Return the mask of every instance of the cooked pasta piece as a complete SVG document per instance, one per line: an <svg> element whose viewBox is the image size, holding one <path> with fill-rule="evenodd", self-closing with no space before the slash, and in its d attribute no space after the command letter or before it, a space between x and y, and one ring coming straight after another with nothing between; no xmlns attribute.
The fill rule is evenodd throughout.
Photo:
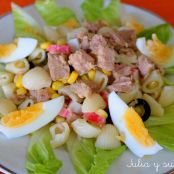
<svg viewBox="0 0 174 174"><path fill-rule="evenodd" d="M34 65L38 65L45 61L46 57L46 53L43 49L39 48L36 48L29 57L28 60L32 62Z"/></svg>
<svg viewBox="0 0 174 174"><path fill-rule="evenodd" d="M50 127L50 132L52 136L52 138L51 143L54 148L58 147L64 144L65 144L68 139L70 133L70 129L67 123L65 122L60 122Z"/></svg>
<svg viewBox="0 0 174 174"><path fill-rule="evenodd" d="M0 86L1 86L11 83L13 81L14 75L13 74L9 72L3 71L4 72L0 72Z"/></svg>
<svg viewBox="0 0 174 174"><path fill-rule="evenodd" d="M7 99L10 99L14 97L14 95L16 87L14 83L8 83L10 84L3 85L2 88L4 94Z"/></svg>
<svg viewBox="0 0 174 174"><path fill-rule="evenodd" d="M6 63L5 69L10 72L15 74L24 73L29 70L30 65L29 64L28 60L26 59L22 59L14 62L11 62L7 64Z"/></svg>
<svg viewBox="0 0 174 174"><path fill-rule="evenodd" d="M25 99L18 107L18 109L24 109L34 104L34 101L31 99Z"/></svg>
<svg viewBox="0 0 174 174"><path fill-rule="evenodd" d="M152 94L156 92L158 90L163 86L163 80L161 75L159 71L157 70L153 70L155 71L152 71L150 75L145 79L142 85L142 88L143 92Z"/></svg>

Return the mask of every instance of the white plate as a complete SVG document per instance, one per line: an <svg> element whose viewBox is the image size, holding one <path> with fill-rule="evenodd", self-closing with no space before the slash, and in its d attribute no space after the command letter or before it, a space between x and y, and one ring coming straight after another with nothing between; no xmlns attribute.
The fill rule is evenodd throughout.
<svg viewBox="0 0 174 174"><path fill-rule="evenodd" d="M163 150L154 156L148 157L141 159L139 159L132 154L132 153L128 151L121 155L118 160L113 163L109 170L108 174L154 174L158 173L161 174L171 169L172 167L163 167L164 163L173 164L174 167L174 153ZM8 140L2 135L0 135L0 164L13 171L18 174L26 174L25 166L26 154L27 146L29 141L28 137L25 137L13 140ZM135 16L142 22L143 22L146 27L162 23L165 23L162 19L153 14L141 9L128 5L123 5L122 9L123 11L123 15L129 13ZM3 43L11 41L14 35L13 20L12 15L10 14L0 19L0 42ZM75 174L74 170L67 153L64 149L60 149L56 151L56 155L62 160L64 165L61 169L60 174ZM59 0L59 4L63 6L68 6L75 10L80 16L81 12L79 9L79 7L81 0ZM30 12L30 14L36 18L42 25L43 23L33 7L31 6L26 8L26 11ZM135 163L142 162L144 165L148 163L152 167L127 167L130 165L131 161ZM157 173L157 164L160 165Z"/></svg>

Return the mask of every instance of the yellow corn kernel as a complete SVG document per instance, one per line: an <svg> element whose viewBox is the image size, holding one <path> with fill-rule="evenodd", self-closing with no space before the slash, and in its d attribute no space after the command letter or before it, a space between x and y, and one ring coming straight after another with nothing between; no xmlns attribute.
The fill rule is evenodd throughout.
<svg viewBox="0 0 174 174"><path fill-rule="evenodd" d="M52 83L52 89L56 91L60 89L64 84L65 83L58 81L56 81Z"/></svg>
<svg viewBox="0 0 174 174"><path fill-rule="evenodd" d="M63 38L61 40L60 38L57 42L57 45L63 45L67 44L67 40Z"/></svg>
<svg viewBox="0 0 174 174"><path fill-rule="evenodd" d="M59 95L61 94L55 93L51 95L51 99L57 98L61 96Z"/></svg>
<svg viewBox="0 0 174 174"><path fill-rule="evenodd" d="M106 118L108 117L108 113L104 110L103 109L99 109L95 112L100 116Z"/></svg>
<svg viewBox="0 0 174 174"><path fill-rule="evenodd" d="M47 89L49 90L48 91L50 95L54 94L55 93L55 89L54 91L51 87Z"/></svg>
<svg viewBox="0 0 174 174"><path fill-rule="evenodd" d="M85 74L81 76L82 80L87 81L89 80L87 74L86 76Z"/></svg>
<svg viewBox="0 0 174 174"><path fill-rule="evenodd" d="M40 48L45 50L52 44L49 42L44 42L40 44Z"/></svg>
<svg viewBox="0 0 174 174"><path fill-rule="evenodd" d="M21 75L17 75L15 81L16 87L18 88L22 88L23 87L22 80L23 76Z"/></svg>
<svg viewBox="0 0 174 174"><path fill-rule="evenodd" d="M111 76L112 74L112 72L111 71L107 71L103 69L102 68L103 73L108 76Z"/></svg>
<svg viewBox="0 0 174 174"><path fill-rule="evenodd" d="M27 91L25 88L21 87L22 88L18 88L16 91L16 94L19 95L24 95L28 92Z"/></svg>
<svg viewBox="0 0 174 174"><path fill-rule="evenodd" d="M91 70L88 72L88 76L89 80L92 80L90 81L94 80L96 72L95 70Z"/></svg>
<svg viewBox="0 0 174 174"><path fill-rule="evenodd" d="M75 28L79 26L79 24L76 19L70 19L62 25L66 26L64 27L71 28Z"/></svg>
<svg viewBox="0 0 174 174"><path fill-rule="evenodd" d="M64 118L58 115L55 120L57 124L58 123L63 122L66 120Z"/></svg>
<svg viewBox="0 0 174 174"><path fill-rule="evenodd" d="M70 84L73 84L77 79L79 74L75 71L73 71L70 75L70 76L67 82Z"/></svg>
<svg viewBox="0 0 174 174"><path fill-rule="evenodd" d="M20 68L24 68L25 67L25 63L22 61L16 61L15 63L15 67Z"/></svg>

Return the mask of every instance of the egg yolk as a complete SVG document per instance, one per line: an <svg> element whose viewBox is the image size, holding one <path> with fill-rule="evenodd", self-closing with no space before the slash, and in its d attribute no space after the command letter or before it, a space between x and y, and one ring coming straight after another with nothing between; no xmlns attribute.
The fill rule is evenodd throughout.
<svg viewBox="0 0 174 174"><path fill-rule="evenodd" d="M0 45L0 58L6 57L12 54L13 51L17 48L17 44L13 43L9 44L6 44Z"/></svg>
<svg viewBox="0 0 174 174"><path fill-rule="evenodd" d="M130 28L135 30L136 34L139 34L142 30L143 32L144 26L135 19L133 18L129 19L131 20L126 21L125 26L129 27Z"/></svg>
<svg viewBox="0 0 174 174"><path fill-rule="evenodd" d="M148 131L145 127L143 122L141 118L136 111L132 108L128 108L125 113L124 118L124 120L126 124L126 126L131 135L141 144L146 147L153 146L151 145L155 144L155 142L152 138L148 133Z"/></svg>
<svg viewBox="0 0 174 174"><path fill-rule="evenodd" d="M147 43L148 49L150 53L151 57L154 61L155 62L160 64L164 64L168 62L171 57L173 49L171 46L168 46L164 44L157 38L156 34L153 34L152 36L152 40L148 40Z"/></svg>
<svg viewBox="0 0 174 174"><path fill-rule="evenodd" d="M28 124L32 122L38 118L43 112L43 103L38 103L33 105L29 107L28 107L25 109L12 112L3 117L1 120L2 125L3 125L10 128L15 128L23 126Z"/></svg>

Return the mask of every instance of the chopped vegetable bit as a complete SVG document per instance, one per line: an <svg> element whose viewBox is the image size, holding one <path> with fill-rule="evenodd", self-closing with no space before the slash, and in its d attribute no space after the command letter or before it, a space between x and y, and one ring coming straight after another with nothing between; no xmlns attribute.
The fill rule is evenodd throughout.
<svg viewBox="0 0 174 174"><path fill-rule="evenodd" d="M47 48L47 52L48 51L52 54L68 54L68 56L71 52L71 47L68 45L51 45Z"/></svg>
<svg viewBox="0 0 174 174"><path fill-rule="evenodd" d="M77 79L79 75L78 72L74 71L72 71L72 73L70 75L69 80L68 78L67 83L71 84L75 83L75 82Z"/></svg>

